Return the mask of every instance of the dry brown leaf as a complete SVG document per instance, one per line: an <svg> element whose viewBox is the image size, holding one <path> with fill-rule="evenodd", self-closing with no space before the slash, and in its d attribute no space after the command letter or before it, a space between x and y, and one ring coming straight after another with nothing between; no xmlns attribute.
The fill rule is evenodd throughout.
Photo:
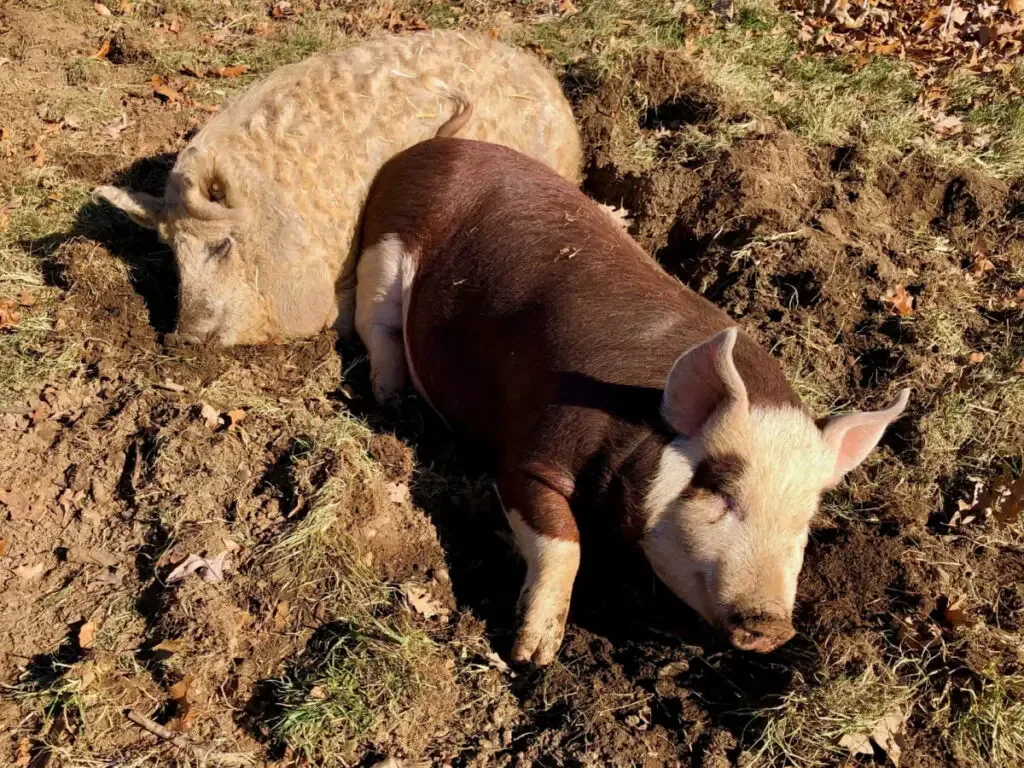
<svg viewBox="0 0 1024 768"><path fill-rule="evenodd" d="M27 157L33 160L33 167L40 168L45 164L45 152L39 141L37 139L26 151L26 157Z"/></svg>
<svg viewBox="0 0 1024 768"><path fill-rule="evenodd" d="M204 402L200 404L200 416L208 428L215 429L220 426L221 420L219 411L215 408Z"/></svg>
<svg viewBox="0 0 1024 768"><path fill-rule="evenodd" d="M388 494L390 502L397 504L404 504L408 502L410 498L410 490L408 484L399 482L388 483Z"/></svg>
<svg viewBox="0 0 1024 768"><path fill-rule="evenodd" d="M1018 522L1024 509L1024 474L1010 486L999 508L995 510L994 515L997 522L1002 525L1009 525Z"/></svg>
<svg viewBox="0 0 1024 768"><path fill-rule="evenodd" d="M212 74L221 78L235 78L249 71L249 65L242 64L231 66L223 67L211 70Z"/></svg>
<svg viewBox="0 0 1024 768"><path fill-rule="evenodd" d="M1024 374L1024 359L1023 359L1018 362L1018 363L1015 369L1016 372L1020 374Z"/></svg>
<svg viewBox="0 0 1024 768"><path fill-rule="evenodd" d="M281 19L288 18L295 15L295 11L293 8L291 3L286 0L280 0L276 2L272 8L270 14L273 19Z"/></svg>
<svg viewBox="0 0 1024 768"><path fill-rule="evenodd" d="M9 539L3 537L0 541L0 557L6 556L9 548Z"/></svg>
<svg viewBox="0 0 1024 768"><path fill-rule="evenodd" d="M86 649L92 646L97 628L96 620L91 620L82 624L78 631L78 643L80 648Z"/></svg>
<svg viewBox="0 0 1024 768"><path fill-rule="evenodd" d="M31 292L24 288L19 294L18 299L19 304L23 307L32 307L36 302L36 297Z"/></svg>
<svg viewBox="0 0 1024 768"><path fill-rule="evenodd" d="M954 115L947 115L933 124L933 129L939 136L946 137L956 136L963 131L963 123L962 119Z"/></svg>
<svg viewBox="0 0 1024 768"><path fill-rule="evenodd" d="M103 41L101 45L89 58L97 60L103 60L107 58L111 49L111 39L109 38Z"/></svg>
<svg viewBox="0 0 1024 768"><path fill-rule="evenodd" d="M241 422L245 419L246 413L244 409L234 409L224 413L224 419L226 427L229 430L236 429Z"/></svg>
<svg viewBox="0 0 1024 768"><path fill-rule="evenodd" d="M175 716L167 725L172 730L179 731L188 731L192 726L196 713L188 696L190 688L194 678L192 674L186 674L183 678L169 688L168 694L175 706Z"/></svg>
<svg viewBox="0 0 1024 768"><path fill-rule="evenodd" d="M308 694L310 698L318 700L326 699L327 695L326 690L321 686L315 686L310 689Z"/></svg>
<svg viewBox="0 0 1024 768"><path fill-rule="evenodd" d="M168 655L181 652L187 648L187 643L182 639L165 640L152 647L150 651L157 652L161 652Z"/></svg>
<svg viewBox="0 0 1024 768"><path fill-rule="evenodd" d="M153 75L150 82L155 96L167 102L177 102L180 98L180 93L168 85L164 78L158 75Z"/></svg>
<svg viewBox="0 0 1024 768"><path fill-rule="evenodd" d="M408 583L402 585L401 590L412 608L426 619L430 619L436 616L446 617L449 611L432 596L427 588L418 584Z"/></svg>
<svg viewBox="0 0 1024 768"><path fill-rule="evenodd" d="M132 3L128 0L119 0L118 8L118 12L122 15L132 15L134 10Z"/></svg>
<svg viewBox="0 0 1024 768"><path fill-rule="evenodd" d="M44 563L39 563L32 566L21 566L14 569L15 574L22 580L29 581L36 579L41 575L45 569Z"/></svg>
<svg viewBox="0 0 1024 768"><path fill-rule="evenodd" d="M10 329L17 328L20 322L20 313L16 310L14 301L9 300L0 300L0 331Z"/></svg>
<svg viewBox="0 0 1024 768"><path fill-rule="evenodd" d="M890 305L893 311L902 317L906 317L913 314L914 306L914 302L913 298L902 284L898 284L893 290L883 298L884 302Z"/></svg>
<svg viewBox="0 0 1024 768"><path fill-rule="evenodd" d="M111 16L112 12L104 3L98 2L94 2L93 6L96 13L102 17L106 17Z"/></svg>
<svg viewBox="0 0 1024 768"><path fill-rule="evenodd" d="M970 274L977 278L983 277L987 272L995 270L995 266L983 253L976 253L969 269Z"/></svg>
<svg viewBox="0 0 1024 768"><path fill-rule="evenodd" d="M180 21L177 17L173 17L168 25L168 31L176 35L180 33L181 26Z"/></svg>
<svg viewBox="0 0 1024 768"><path fill-rule="evenodd" d="M28 737L22 737L19 741L15 766L22 768L31 764L31 743Z"/></svg>
<svg viewBox="0 0 1024 768"><path fill-rule="evenodd" d="M944 611L943 615L946 622L953 627L969 626L972 622L964 606L966 600L962 597L954 601L950 601Z"/></svg>
<svg viewBox="0 0 1024 768"><path fill-rule="evenodd" d="M983 352L976 352L969 353L968 359L970 363L974 364L978 364L983 362L986 358L986 354Z"/></svg>
<svg viewBox="0 0 1024 768"><path fill-rule="evenodd" d="M839 745L849 750L852 754L873 755L874 750L870 742L873 742L887 754L894 765L899 766L904 744L904 736L903 732L906 716L898 709L892 708L876 722L870 733L860 732L845 734L840 740Z"/></svg>
<svg viewBox="0 0 1024 768"><path fill-rule="evenodd" d="M559 0L557 8L560 15L567 16L578 14L579 10L571 0Z"/></svg>
<svg viewBox="0 0 1024 768"><path fill-rule="evenodd" d="M290 605L288 601L281 601L276 605L273 622L274 631L282 631L289 625L289 619Z"/></svg>

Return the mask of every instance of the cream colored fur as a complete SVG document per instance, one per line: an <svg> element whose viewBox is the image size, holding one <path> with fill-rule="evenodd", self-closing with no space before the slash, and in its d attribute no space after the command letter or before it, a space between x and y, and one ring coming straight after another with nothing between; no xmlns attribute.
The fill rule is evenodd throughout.
<svg viewBox="0 0 1024 768"><path fill-rule="evenodd" d="M356 226L370 184L381 164L402 150L433 135L464 100L473 106L473 115L459 136L503 144L538 159L577 183L583 158L573 114L556 80L536 58L478 34L431 30L406 36L386 36L282 68L231 102L202 129L179 156L164 199L148 199L109 187L96 189L96 196L126 210L139 224L156 227L173 248L184 276L181 287L183 333L224 343L249 343L311 334L332 323L346 333L352 327ZM210 260L214 245L233 238L230 259Z"/></svg>
<svg viewBox="0 0 1024 768"><path fill-rule="evenodd" d="M511 655L514 662L532 662L538 665L545 665L552 662L562 642L573 586L580 562L580 547L578 542L556 539L538 534L528 526L515 509L505 511L519 548L526 562L527 574L521 593L519 606L520 624Z"/></svg>

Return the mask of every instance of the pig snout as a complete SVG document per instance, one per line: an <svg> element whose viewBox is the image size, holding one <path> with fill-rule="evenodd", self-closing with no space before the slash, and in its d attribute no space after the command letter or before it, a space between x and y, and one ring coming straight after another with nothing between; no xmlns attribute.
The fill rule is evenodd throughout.
<svg viewBox="0 0 1024 768"><path fill-rule="evenodd" d="M737 649L761 653L766 653L775 650L791 639L796 634L789 616L760 612L751 612L735 611L730 614L725 626L731 643Z"/></svg>

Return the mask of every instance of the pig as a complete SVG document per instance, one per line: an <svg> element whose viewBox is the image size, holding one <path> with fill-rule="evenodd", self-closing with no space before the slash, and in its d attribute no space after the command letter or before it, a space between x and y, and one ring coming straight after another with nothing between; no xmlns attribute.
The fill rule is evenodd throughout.
<svg viewBox="0 0 1024 768"><path fill-rule="evenodd" d="M311 335L333 324L344 336L352 330L355 233L369 184L384 161L408 146L434 135L439 125L470 102L475 110L472 122L463 132L467 137L508 145L538 159L572 182L578 182L582 159L578 128L559 84L538 59L481 35L450 31L431 31L366 41L280 69L227 104L180 152L162 197L103 185L94 190L94 199L115 205L141 226L152 228L172 247L180 280L178 334L182 339L224 345L253 344Z"/></svg>
<svg viewBox="0 0 1024 768"><path fill-rule="evenodd" d="M864 459L908 403L909 389L883 410L815 419L787 382L780 366L721 310L662 270L600 206L540 163L504 147L448 137L418 144L386 163L368 194L357 273L356 328L369 353L373 395L389 403L409 381L446 423L492 462L498 493L526 566L512 660L549 664L561 643L580 553L579 522L602 527L641 550L660 580L740 649L768 653L793 637L792 611L810 522L822 494Z"/></svg>

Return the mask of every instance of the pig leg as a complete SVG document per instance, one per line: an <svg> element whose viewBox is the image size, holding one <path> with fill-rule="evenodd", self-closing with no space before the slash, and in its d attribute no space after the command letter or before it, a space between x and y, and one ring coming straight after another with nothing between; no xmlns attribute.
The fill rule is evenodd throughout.
<svg viewBox="0 0 1024 768"><path fill-rule="evenodd" d="M510 473L499 481L498 490L505 512L527 566L526 578L519 599L519 625L511 659L518 663L533 662L538 665L546 665L553 661L562 642L572 589L580 561L579 537L575 521L565 497L531 477L521 473Z"/></svg>
<svg viewBox="0 0 1024 768"><path fill-rule="evenodd" d="M392 400L406 384L407 370L403 339L403 274L410 259L400 240L394 236L387 236L362 252L357 269L355 320L356 329L368 352L371 366L371 383L375 399L382 404Z"/></svg>

